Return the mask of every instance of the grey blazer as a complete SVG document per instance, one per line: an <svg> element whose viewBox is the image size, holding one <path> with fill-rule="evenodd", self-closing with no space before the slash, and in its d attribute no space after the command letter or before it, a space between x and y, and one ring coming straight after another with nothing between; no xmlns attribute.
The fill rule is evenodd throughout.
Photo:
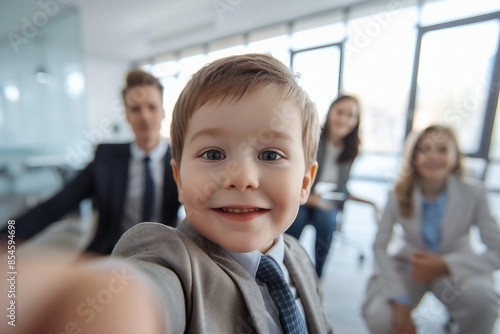
<svg viewBox="0 0 500 334"><path fill-rule="evenodd" d="M490 274L495 270L500 269L500 232L498 224L490 212L486 195L486 191L480 182L473 180L463 181L454 176L449 176L447 187L448 201L446 205L441 227L441 236L440 253L447 264L452 276L459 278L470 275L479 275ZM408 291L398 271L404 266L408 258L414 251L426 251L421 235L421 218L422 196L417 187L414 191L413 202L414 214L409 218L402 217L400 213L397 198L392 191L381 220L373 247L375 260L384 290L388 298L403 295L407 295ZM487 246L487 250L482 254L478 254L473 251L470 244L470 230L471 226L478 226L482 242ZM395 237L401 242L394 243L395 247L389 255L387 249L392 238L394 225L400 225L402 232Z"/></svg>
<svg viewBox="0 0 500 334"><path fill-rule="evenodd" d="M251 276L225 251L221 247L205 238L192 228L188 221L184 221L178 228L174 229L158 223L142 223L128 230L119 241L113 251L113 255L125 257L135 260L137 266L146 272L159 296L170 333L268 333L265 306L259 288ZM323 310L317 276L309 258L296 239L284 234L285 248L285 256L284 261L300 297L305 311L307 327L310 334L318 333L334 333Z"/></svg>

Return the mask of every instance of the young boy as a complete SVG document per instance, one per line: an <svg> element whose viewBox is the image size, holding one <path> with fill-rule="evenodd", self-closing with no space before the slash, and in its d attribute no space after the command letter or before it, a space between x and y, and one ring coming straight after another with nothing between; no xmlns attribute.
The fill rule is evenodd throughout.
<svg viewBox="0 0 500 334"><path fill-rule="evenodd" d="M315 107L307 95L297 84L294 77L282 63L268 55L250 54L217 60L198 71L182 91L174 109L171 130L173 158L171 162L180 200L184 204L187 219L176 229L157 223L145 223L134 226L124 234L113 250L114 259L106 259L111 264L100 271L88 272L67 284L64 291L73 292L55 301L47 308L54 313L54 304L69 310L56 321L59 327L70 316L78 318L73 327L89 332L106 332L101 328L130 333L144 325L142 333L157 333L160 327L167 333L333 333L323 310L316 273L311 261L296 239L282 233L293 223L300 204L306 203L316 171L315 157L319 136L318 114ZM132 263L119 270L110 268L124 262ZM126 262L117 257L126 257Z"/></svg>
<svg viewBox="0 0 500 334"><path fill-rule="evenodd" d="M221 333L307 333L328 333L333 332L322 309L317 278L313 267L307 255L295 239L282 234L293 222L300 205L306 202L316 171L315 157L319 135L317 110L307 95L296 83L295 78L283 64L268 55L250 54L220 59L206 66L196 73L183 90L174 108L171 129L173 159L172 166L180 200L184 205L187 217L177 230L153 223L140 224L125 234L115 247L113 254L143 261L140 266L149 273L163 302L163 309L169 316L168 326L176 332L200 333L204 332ZM294 297L299 317L296 326L303 330L287 331L288 324L278 302L273 299L270 284L263 284L258 272L262 254L266 254L279 268Z"/></svg>

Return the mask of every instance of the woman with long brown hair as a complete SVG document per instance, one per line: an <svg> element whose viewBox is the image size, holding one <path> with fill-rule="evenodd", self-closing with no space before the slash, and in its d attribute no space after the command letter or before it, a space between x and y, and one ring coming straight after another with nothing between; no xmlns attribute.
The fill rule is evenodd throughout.
<svg viewBox="0 0 500 334"><path fill-rule="evenodd" d="M293 224L286 232L294 237L299 238L304 227L309 223L316 228L315 265L318 277L322 277L324 265L332 242L334 232L336 228L336 217L346 198L370 204L376 208L375 204L351 195L346 187L353 162L358 155L360 142L359 135L360 111L359 102L355 97L347 95L341 95L332 102L321 133L317 156L318 166L317 176L312 187L312 191L306 204L300 207L299 212ZM320 182L336 185L335 192L344 195L336 201L326 200L317 186Z"/></svg>

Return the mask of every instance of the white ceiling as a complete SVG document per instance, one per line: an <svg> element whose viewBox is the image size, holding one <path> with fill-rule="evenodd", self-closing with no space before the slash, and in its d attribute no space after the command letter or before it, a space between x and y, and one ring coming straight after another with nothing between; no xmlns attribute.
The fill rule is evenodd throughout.
<svg viewBox="0 0 500 334"><path fill-rule="evenodd" d="M90 55L131 61L147 59L174 50L203 43L231 35L249 31L275 23L289 21L293 19L356 3L369 2L365 0L140 0L1 0L0 5L0 39L5 40L8 32L19 32L23 24L23 17L30 19L38 12L44 11L40 3L57 3L60 9L69 6L76 6L81 14L83 43L85 52ZM50 10L55 10L53 5Z"/></svg>

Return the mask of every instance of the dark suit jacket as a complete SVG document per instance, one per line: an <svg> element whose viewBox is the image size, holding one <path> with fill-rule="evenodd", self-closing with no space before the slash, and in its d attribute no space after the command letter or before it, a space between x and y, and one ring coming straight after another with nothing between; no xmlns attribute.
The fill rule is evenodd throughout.
<svg viewBox="0 0 500 334"><path fill-rule="evenodd" d="M123 235L113 251L113 255L130 258L148 279L147 286L158 300L167 333L247 333L268 334L265 305L257 284L244 268L240 265L221 247L202 236L186 220L176 229L169 228L156 223L142 223L131 228ZM284 261L304 308L308 334L332 334L333 330L327 318L322 305L319 283L315 270L307 254L295 238L284 234L285 250Z"/></svg>
<svg viewBox="0 0 500 334"><path fill-rule="evenodd" d="M102 144L97 147L94 160L58 193L45 202L34 208L16 220L16 237L20 239L26 239L31 237L72 210L76 209L81 200L92 197L94 206L99 212L99 220L94 238L88 247L89 251L105 254L109 254L120 237L122 232L121 223L127 188L130 151L130 144ZM165 165L163 193L162 223L175 227L177 223L177 213L179 206L177 190L170 165L171 152L169 147L164 159Z"/></svg>

